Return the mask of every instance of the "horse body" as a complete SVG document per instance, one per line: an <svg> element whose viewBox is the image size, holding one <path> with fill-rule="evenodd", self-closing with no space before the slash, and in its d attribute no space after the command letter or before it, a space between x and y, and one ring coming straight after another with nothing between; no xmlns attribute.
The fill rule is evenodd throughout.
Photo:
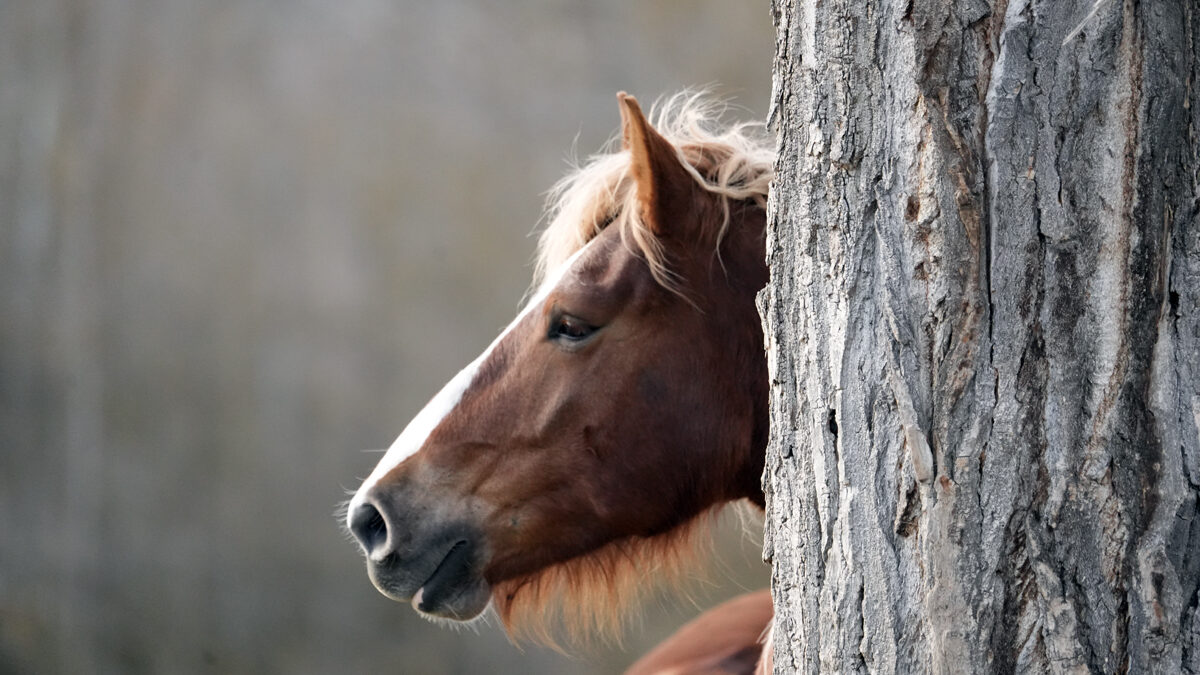
<svg viewBox="0 0 1200 675"><path fill-rule="evenodd" d="M666 641L638 660L626 671L624 675L728 675L769 673L762 663L763 639L773 620L772 598L768 589L736 597L706 612L681 628Z"/></svg>
<svg viewBox="0 0 1200 675"><path fill-rule="evenodd" d="M380 591L430 617L466 622L493 605L510 632L550 639L547 623L556 620L575 634L614 631L647 565L675 569L689 561L688 537L701 515L732 500L747 499L762 508L761 474L767 435L767 372L754 296L768 281L764 255L765 200L774 151L738 127L712 133L710 115L699 97L677 98L653 128L634 99L621 94L622 150L596 158L555 188L554 217L540 242L537 290L511 325L414 418L350 502L346 523L366 553L370 578ZM693 636L720 626L762 624L762 597L757 602L714 610L677 636L661 660L701 645ZM741 644L729 666L748 660L752 648Z"/></svg>

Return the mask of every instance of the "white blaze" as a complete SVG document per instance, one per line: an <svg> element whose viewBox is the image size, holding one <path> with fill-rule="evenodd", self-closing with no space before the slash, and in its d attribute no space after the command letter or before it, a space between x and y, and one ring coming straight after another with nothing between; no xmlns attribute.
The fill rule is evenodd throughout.
<svg viewBox="0 0 1200 675"><path fill-rule="evenodd" d="M473 381L476 373L502 340L520 323L525 316L540 306L590 244L590 242L572 256L542 283L538 291L517 316L483 352L449 381L407 425L372 472L360 487L351 501L347 514L347 525L359 506L366 501L365 495L379 480L421 449L429 436L440 423L457 405Z"/></svg>

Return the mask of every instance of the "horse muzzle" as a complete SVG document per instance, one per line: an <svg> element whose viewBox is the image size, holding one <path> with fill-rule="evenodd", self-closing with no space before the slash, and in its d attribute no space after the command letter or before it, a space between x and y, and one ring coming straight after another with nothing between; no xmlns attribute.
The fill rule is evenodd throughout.
<svg viewBox="0 0 1200 675"><path fill-rule="evenodd" d="M370 579L379 591L391 599L410 603L418 612L430 616L460 621L472 620L487 608L491 597L491 588L482 575L484 556L481 534L468 524L456 521L442 522L430 516L430 510L406 502L395 489L380 489L377 485L353 500L348 515L349 529L364 550Z"/></svg>

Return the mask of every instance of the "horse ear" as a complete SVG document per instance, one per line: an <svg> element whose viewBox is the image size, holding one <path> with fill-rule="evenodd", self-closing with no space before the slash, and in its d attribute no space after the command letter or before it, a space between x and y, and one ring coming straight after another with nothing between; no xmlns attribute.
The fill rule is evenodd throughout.
<svg viewBox="0 0 1200 675"><path fill-rule="evenodd" d="M658 236L670 234L672 222L679 222L692 206L696 187L694 179L685 168L676 148L653 128L646 119L636 99L621 91L617 96L621 111L622 123L623 149L631 152L631 170L635 180L643 221Z"/></svg>

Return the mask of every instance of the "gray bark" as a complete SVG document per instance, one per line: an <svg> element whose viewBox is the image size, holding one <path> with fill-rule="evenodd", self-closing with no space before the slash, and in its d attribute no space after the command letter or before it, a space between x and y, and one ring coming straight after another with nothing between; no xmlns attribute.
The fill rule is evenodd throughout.
<svg viewBox="0 0 1200 675"><path fill-rule="evenodd" d="M774 643L776 672L1200 672L1200 230L1197 225L1200 111L1194 100L1200 68L1200 7L1191 1L987 0L774 0L777 35L772 121L781 142L767 243L772 282L759 298L770 357L772 436L764 479L769 499L765 554L771 560L777 616Z"/></svg>

